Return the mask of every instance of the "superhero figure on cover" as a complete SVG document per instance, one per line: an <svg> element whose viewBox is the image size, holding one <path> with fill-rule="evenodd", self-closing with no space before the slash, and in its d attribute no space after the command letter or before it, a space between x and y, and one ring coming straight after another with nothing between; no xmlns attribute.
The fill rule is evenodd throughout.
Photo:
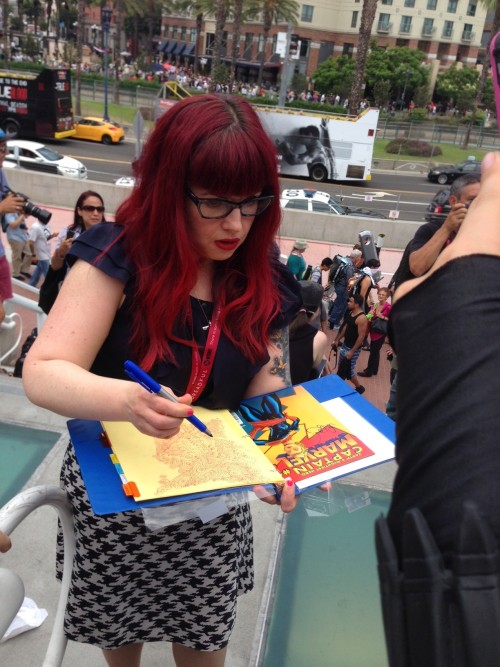
<svg viewBox="0 0 500 667"><path fill-rule="evenodd" d="M239 411L241 415L253 428L249 434L256 444L261 445L269 443L281 441L294 431L299 431L299 418L287 415L286 411L286 406L283 406L277 395L273 393L265 396L261 399L261 406L240 405Z"/></svg>

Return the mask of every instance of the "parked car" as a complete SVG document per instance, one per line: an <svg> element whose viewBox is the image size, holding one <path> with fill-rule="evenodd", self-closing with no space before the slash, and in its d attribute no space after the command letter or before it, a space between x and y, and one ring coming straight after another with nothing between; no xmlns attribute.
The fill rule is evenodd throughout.
<svg viewBox="0 0 500 667"><path fill-rule="evenodd" d="M124 133L123 129L118 123L106 121L97 117L86 117L75 121L74 127L76 133L73 138L99 142L107 145L123 141L124 137Z"/></svg>
<svg viewBox="0 0 500 667"><path fill-rule="evenodd" d="M124 187L130 187L130 188L134 187L135 183L135 178L133 177L121 177L115 180L115 184Z"/></svg>
<svg viewBox="0 0 500 667"><path fill-rule="evenodd" d="M342 198L335 198L325 192L311 189L287 189L282 192L280 201L282 209L289 210L298 210L336 215L348 215L358 217L368 217L384 219L388 217L377 211L358 207L354 208L346 206L342 203Z"/></svg>
<svg viewBox="0 0 500 667"><path fill-rule="evenodd" d="M438 191L437 193L429 204L426 211L425 218L426 222L440 222L444 220L450 212L451 208L449 201L451 190L449 186Z"/></svg>
<svg viewBox="0 0 500 667"><path fill-rule="evenodd" d="M430 169L427 176L429 181L439 183L441 186L452 182L457 178L462 175L470 173L480 173L481 166L481 162L476 160L470 159L453 166L441 166Z"/></svg>
<svg viewBox="0 0 500 667"><path fill-rule="evenodd" d="M52 148L40 143L24 140L18 140L16 139L7 141L7 147L8 151L4 162L4 166L9 162L16 163L21 167L32 170L55 174L67 177L79 179L86 179L88 175L86 167L76 159L64 156L59 153Z"/></svg>

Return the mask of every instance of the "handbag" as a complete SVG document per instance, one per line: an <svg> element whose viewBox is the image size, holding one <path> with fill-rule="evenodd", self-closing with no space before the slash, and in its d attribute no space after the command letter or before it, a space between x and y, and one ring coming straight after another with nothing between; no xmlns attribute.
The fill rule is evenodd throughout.
<svg viewBox="0 0 500 667"><path fill-rule="evenodd" d="M42 309L44 313L48 314L54 303L58 295L60 283L64 280L67 269L65 265L62 268L55 270L50 267L40 288L38 305Z"/></svg>
<svg viewBox="0 0 500 667"><path fill-rule="evenodd" d="M371 319L370 324L370 331L380 334L387 335L388 331L388 320L383 320L377 317Z"/></svg>

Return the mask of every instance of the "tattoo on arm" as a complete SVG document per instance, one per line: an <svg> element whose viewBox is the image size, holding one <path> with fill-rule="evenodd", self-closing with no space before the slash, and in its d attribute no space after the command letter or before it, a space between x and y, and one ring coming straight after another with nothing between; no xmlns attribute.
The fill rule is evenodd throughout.
<svg viewBox="0 0 500 667"><path fill-rule="evenodd" d="M271 360L270 371L270 375L281 377L286 387L291 385L290 365L289 346L289 332L288 327L275 331L270 337L272 346L275 348L275 353Z"/></svg>

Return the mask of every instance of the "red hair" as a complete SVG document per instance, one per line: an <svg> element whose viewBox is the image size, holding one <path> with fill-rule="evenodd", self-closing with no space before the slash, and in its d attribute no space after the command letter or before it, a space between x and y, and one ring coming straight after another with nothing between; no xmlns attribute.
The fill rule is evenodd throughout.
<svg viewBox="0 0 500 667"><path fill-rule="evenodd" d="M148 369L160 358L173 359L169 342L180 341L178 324L188 321L190 310L190 292L195 285L198 256L189 238L186 225L186 185L200 187L220 197L243 198L258 192L275 197L268 209L255 218L247 238L230 259L217 263L213 297L223 305L221 323L223 332L244 355L254 363L265 357L269 329L280 308L280 294L270 258L275 252L275 239L281 219L276 150L251 106L242 98L213 95L202 95L182 100L160 118L151 134L135 169L137 183L131 195L117 210L116 221L125 225L125 239L127 250L137 269L134 303L134 325L131 343L142 364ZM183 344L192 345L192 341L182 339Z"/></svg>

